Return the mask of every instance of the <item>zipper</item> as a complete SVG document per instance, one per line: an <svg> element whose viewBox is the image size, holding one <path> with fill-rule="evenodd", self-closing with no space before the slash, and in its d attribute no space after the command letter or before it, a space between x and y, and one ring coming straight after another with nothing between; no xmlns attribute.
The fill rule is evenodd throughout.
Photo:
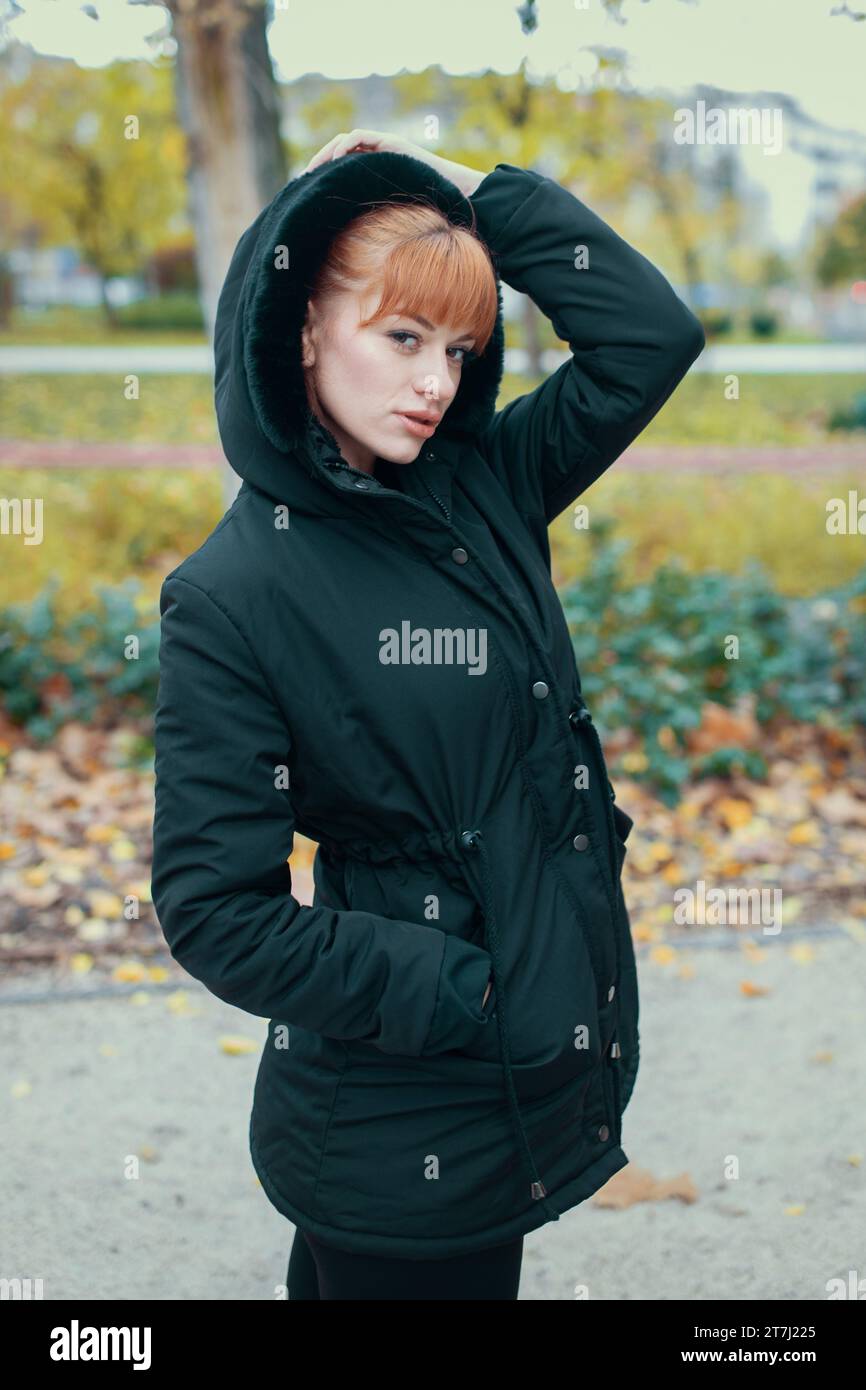
<svg viewBox="0 0 866 1390"><path fill-rule="evenodd" d="M345 460L339 450L333 437L320 422L315 421L313 426L322 441L328 456L324 461L325 468L334 468L345 472L357 478L363 478L369 482L372 478L370 474L351 465ZM431 488L424 477L420 473L422 483L430 496L437 504L450 528L452 524L451 514L445 503ZM394 489L383 488L382 491L390 495L399 497L414 506L421 507L429 513L430 509L422 502Z"/></svg>
<svg viewBox="0 0 866 1390"><path fill-rule="evenodd" d="M325 468L339 469L357 477L370 481L371 475L350 465L341 458L333 458L326 461ZM404 493L392 489L381 487L381 493L398 498L410 505L421 509L430 514L431 510L426 504ZM433 491L423 476L419 475L424 486L431 497L438 505L445 517L448 527L452 526L451 513L445 504Z"/></svg>
<svg viewBox="0 0 866 1390"><path fill-rule="evenodd" d="M422 482L429 495L435 500L443 512L449 527L451 524L451 517L450 512L446 505L432 489L426 479L419 473Z"/></svg>

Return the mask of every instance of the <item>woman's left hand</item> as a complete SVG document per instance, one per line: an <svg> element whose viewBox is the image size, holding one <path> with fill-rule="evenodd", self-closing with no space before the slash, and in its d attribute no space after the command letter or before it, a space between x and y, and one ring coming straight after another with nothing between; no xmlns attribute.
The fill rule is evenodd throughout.
<svg viewBox="0 0 866 1390"><path fill-rule="evenodd" d="M428 164L457 186L466 198L471 195L485 176L482 172L443 158L401 137L373 130L356 128L350 132L336 135L316 153L302 172L307 173L319 165L356 151L388 151L410 155Z"/></svg>

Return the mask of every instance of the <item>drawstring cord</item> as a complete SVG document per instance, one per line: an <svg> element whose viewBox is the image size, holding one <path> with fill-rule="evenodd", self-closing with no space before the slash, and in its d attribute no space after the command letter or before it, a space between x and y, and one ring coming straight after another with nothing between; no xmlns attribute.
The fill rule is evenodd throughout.
<svg viewBox="0 0 866 1390"><path fill-rule="evenodd" d="M484 890L485 928L485 941L493 962L494 985L497 991L496 1013L502 1050L506 1089L519 1140L526 1160L531 1182L530 1191L533 1200L544 1200L548 1195L532 1154L521 1116L512 1073L510 1042L508 1033L505 1001L504 972L501 965L500 946L495 914L492 881L486 847L480 830L468 830L461 833L460 842L464 848L479 851ZM544 1208L550 1213L550 1219L559 1220L559 1214L547 1203Z"/></svg>

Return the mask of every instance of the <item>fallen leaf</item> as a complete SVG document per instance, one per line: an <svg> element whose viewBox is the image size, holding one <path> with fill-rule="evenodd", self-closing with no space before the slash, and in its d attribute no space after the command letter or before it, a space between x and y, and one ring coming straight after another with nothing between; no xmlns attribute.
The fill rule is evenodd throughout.
<svg viewBox="0 0 866 1390"><path fill-rule="evenodd" d="M112 973L112 978L119 981L130 982L135 982L143 980L147 974L144 966L141 962L129 961L118 963Z"/></svg>
<svg viewBox="0 0 866 1390"><path fill-rule="evenodd" d="M746 748L757 746L761 737L761 729L748 705L754 705L754 697L749 697L738 710L706 700L701 707L701 721L698 727L687 732L686 743L690 751L697 754L713 752L722 747L732 746Z"/></svg>
<svg viewBox="0 0 866 1390"><path fill-rule="evenodd" d="M786 836L789 843L797 845L809 845L819 843L821 838L819 828L813 820L805 820L799 822L791 827Z"/></svg>
<svg viewBox="0 0 866 1390"><path fill-rule="evenodd" d="M93 916L100 918L113 918L118 917L122 914L123 908L122 900L115 894L98 889L93 889L86 894Z"/></svg>
<svg viewBox="0 0 866 1390"><path fill-rule="evenodd" d="M751 803L745 800L731 797L723 797L715 808L719 817L730 829L747 824L753 817L753 808Z"/></svg>
<svg viewBox="0 0 866 1390"><path fill-rule="evenodd" d="M750 938L746 937L740 943L743 954L755 963L759 963L763 962L767 954L766 948L761 947Z"/></svg>
<svg viewBox="0 0 866 1390"><path fill-rule="evenodd" d="M106 939L109 934L109 925L104 919L92 917L81 922L77 929L77 935L83 940L90 942L98 942Z"/></svg>
<svg viewBox="0 0 866 1390"><path fill-rule="evenodd" d="M689 1174L685 1172L668 1179L658 1179L648 1170L641 1169L633 1163L629 1163L613 1175L591 1199L593 1205L614 1209L623 1209L644 1201L661 1201L675 1198L691 1205L698 1200L699 1193Z"/></svg>
<svg viewBox="0 0 866 1390"><path fill-rule="evenodd" d="M667 965L677 961L678 953L674 947L666 944L660 944L653 947L650 953L650 959L655 963Z"/></svg>
<svg viewBox="0 0 866 1390"><path fill-rule="evenodd" d="M218 1041L221 1051L228 1055L243 1055L259 1051L261 1045L256 1040L240 1035L222 1035Z"/></svg>
<svg viewBox="0 0 866 1390"><path fill-rule="evenodd" d="M844 788L836 788L823 797L813 799L813 803L821 816L834 824L857 824L866 826L866 802L850 795Z"/></svg>
<svg viewBox="0 0 866 1390"><path fill-rule="evenodd" d="M788 950L788 954L792 960L799 964L812 964L815 958L815 952L813 946L807 942L799 942L793 944Z"/></svg>

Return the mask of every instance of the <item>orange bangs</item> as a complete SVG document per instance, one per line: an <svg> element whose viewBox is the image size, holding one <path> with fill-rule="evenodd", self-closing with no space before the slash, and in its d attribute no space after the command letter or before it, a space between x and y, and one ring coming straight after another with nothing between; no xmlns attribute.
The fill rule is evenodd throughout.
<svg viewBox="0 0 866 1390"><path fill-rule="evenodd" d="M381 288L380 302L373 314L360 322L363 328L390 315L422 315L437 326L449 325L476 338L473 351L480 355L487 346L495 326L498 304L495 276L486 246L468 229L454 225L436 207L422 202L386 204L354 219L334 237L312 293L320 299L355 288L370 294Z"/></svg>

